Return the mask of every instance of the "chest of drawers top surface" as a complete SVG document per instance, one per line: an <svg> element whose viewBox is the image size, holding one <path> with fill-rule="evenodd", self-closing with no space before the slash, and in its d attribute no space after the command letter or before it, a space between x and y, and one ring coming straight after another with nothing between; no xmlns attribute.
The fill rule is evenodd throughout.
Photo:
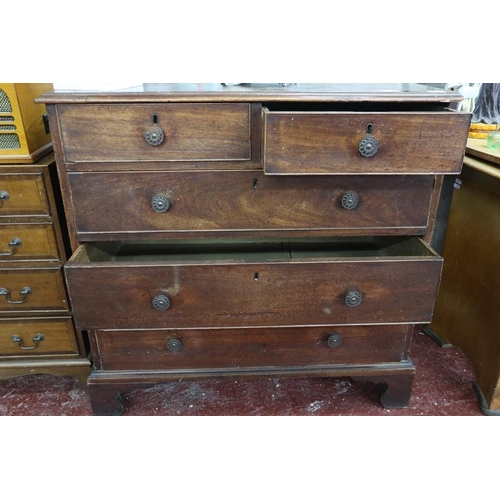
<svg viewBox="0 0 500 500"><path fill-rule="evenodd" d="M463 100L460 94L419 84L407 83L342 83L312 84L302 83L283 86L276 84L256 84L226 85L215 83L191 83L163 84L159 83L112 91L57 91L42 95L37 100L47 103L104 103L113 101L118 102L254 102L268 101L327 102L392 102L446 103Z"/></svg>

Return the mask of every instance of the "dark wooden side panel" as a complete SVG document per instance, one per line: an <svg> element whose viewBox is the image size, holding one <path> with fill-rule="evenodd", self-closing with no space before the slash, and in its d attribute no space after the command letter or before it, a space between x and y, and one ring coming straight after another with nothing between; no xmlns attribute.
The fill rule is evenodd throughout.
<svg viewBox="0 0 500 500"><path fill-rule="evenodd" d="M83 329L271 326L294 325L362 324L403 322L430 323L442 265L441 259L416 259L385 261L320 262L313 263L261 262L238 264L208 264L167 265L150 262L114 265L90 265L66 264L66 274L77 327ZM357 287L363 295L363 302L357 307L348 307L344 301L350 287ZM168 310L158 311L151 305L155 295L167 295L172 303Z"/></svg>
<svg viewBox="0 0 500 500"><path fill-rule="evenodd" d="M500 410L500 262L499 258L500 236L500 171L491 165L488 173L479 171L467 164L477 165L473 160L467 158L461 178L462 183L459 189L454 190L449 221L443 248L444 262L442 283L437 297L435 314L430 329L442 339L460 348L467 357L474 369L477 381L488 404L490 410Z"/></svg>
<svg viewBox="0 0 500 500"><path fill-rule="evenodd" d="M78 233L116 233L137 232L192 232L256 230L357 229L364 228L368 234L383 234L385 228L400 228L403 234L425 232L433 181L433 176L373 176L329 176L324 178L305 176L299 183L295 177L271 177L255 171L200 171L182 173L168 172L101 173L69 174ZM169 201L170 206L166 212L158 213L152 207L152 199L158 195L164 195ZM356 208L349 210L342 207L342 196L354 192L359 202Z"/></svg>
<svg viewBox="0 0 500 500"><path fill-rule="evenodd" d="M219 368L297 366L308 365L312 366L349 363L366 364L381 362L398 362L402 360L405 345L406 325L380 325L376 326L345 326L305 328L250 328L219 330L206 330L98 331L96 337L103 370L156 370L194 368ZM167 348L167 342L174 338L182 344L180 351L172 351ZM336 342L330 340L331 346L327 343L333 335Z"/></svg>
<svg viewBox="0 0 500 500"><path fill-rule="evenodd" d="M268 174L337 174L446 173L460 173L470 121L470 115L449 112L441 113L268 113L264 113L264 171ZM373 157L363 157L358 150L359 143L365 137L368 124L373 124L372 133L379 143L378 151Z"/></svg>
<svg viewBox="0 0 500 500"><path fill-rule="evenodd" d="M121 105L117 104L103 105L62 105L58 107L58 114L65 160L68 162L99 161L106 157L114 161L141 161L226 160L249 160L251 156L251 122L250 105L245 103L223 104L203 104L198 103L164 104ZM154 146L147 143L144 136L145 132L156 126L162 128L165 138L161 144ZM153 115L157 116L157 124L153 123Z"/></svg>

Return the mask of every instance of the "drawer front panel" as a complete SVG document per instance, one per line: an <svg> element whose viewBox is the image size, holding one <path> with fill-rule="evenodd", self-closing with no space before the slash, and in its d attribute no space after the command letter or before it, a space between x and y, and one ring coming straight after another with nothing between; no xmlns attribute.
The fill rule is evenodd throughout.
<svg viewBox="0 0 500 500"><path fill-rule="evenodd" d="M52 224L41 225L12 225L0 225L0 261L36 259L47 260L57 260L59 257L58 249Z"/></svg>
<svg viewBox="0 0 500 500"><path fill-rule="evenodd" d="M42 174L0 175L0 217L4 216L19 215L49 215L50 211L46 195Z"/></svg>
<svg viewBox="0 0 500 500"><path fill-rule="evenodd" d="M34 270L28 269L2 270L0 278L0 313L24 312L37 311L66 311L68 308L62 275L60 267L51 269L40 269Z"/></svg>
<svg viewBox="0 0 500 500"><path fill-rule="evenodd" d="M108 329L213 327L393 323L402 322L426 323L430 322L441 271L441 259L422 260L416 259L386 261L377 259L346 262L271 262L258 262L233 264L193 263L166 265L158 262L76 265L66 264L66 274L77 329ZM347 295L358 289L362 295L362 302L356 308L346 305ZM157 310L152 304L162 296L168 297L171 306L166 310Z"/></svg>
<svg viewBox="0 0 500 500"><path fill-rule="evenodd" d="M348 113L333 112L281 113L265 112L264 117L264 169L267 174L386 174L460 173L470 121L470 115L450 112L428 113ZM367 128L371 124L371 134L378 142L377 152L372 156L365 157L360 152L360 143L367 135Z"/></svg>
<svg viewBox="0 0 500 500"><path fill-rule="evenodd" d="M426 231L428 210L434 178L430 176L354 176L304 177L300 183L295 177L270 177L258 172L241 171L205 172L199 171L180 173L98 173L70 174L71 190L74 202L77 231L81 233L105 233L106 240L114 233L117 239L124 233L243 231L298 230L365 229L369 233L383 234L386 229L401 228L406 233L418 234ZM165 205L153 207L160 196L169 206L164 212Z"/></svg>
<svg viewBox="0 0 500 500"><path fill-rule="evenodd" d="M216 330L99 331L96 335L102 370L151 370L253 367L312 366L355 363L364 364L401 361L406 345L406 325L381 325L368 327L352 326L301 328L259 328Z"/></svg>
<svg viewBox="0 0 500 500"><path fill-rule="evenodd" d="M69 162L90 162L101 161L105 158L112 162L123 161L250 160L251 142L250 104L198 104L194 103L164 104L113 105L65 105L57 107L65 159ZM162 128L164 140L158 145L152 145L146 141L145 134L157 127ZM157 124L152 122L155 115Z"/></svg>
<svg viewBox="0 0 500 500"><path fill-rule="evenodd" d="M59 354L78 354L78 348L75 336L75 333L71 318L52 318L48 319L38 318L34 319L24 318L21 320L0 320L0 355L5 356L25 356Z"/></svg>

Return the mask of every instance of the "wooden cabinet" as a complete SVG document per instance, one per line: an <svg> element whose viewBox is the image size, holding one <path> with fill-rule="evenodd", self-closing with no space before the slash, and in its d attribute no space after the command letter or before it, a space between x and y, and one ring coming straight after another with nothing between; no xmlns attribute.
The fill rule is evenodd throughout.
<svg viewBox="0 0 500 500"><path fill-rule="evenodd" d="M150 92L143 90L107 93L54 93L42 95L56 139L54 147L63 190L73 253L65 267L76 326L89 332L94 366L88 381L95 414L121 414L121 392L163 381L212 376L348 376L381 384L381 403L387 407L407 407L415 369L407 354L413 325L431 321L443 260L431 247L444 175L460 171L471 116L448 109L461 96L417 85L306 85L242 87L163 85Z"/></svg>
<svg viewBox="0 0 500 500"><path fill-rule="evenodd" d="M487 414L500 415L500 310L498 305L500 300L500 269L498 257L498 249L500 245L500 152L488 149L484 139L469 139L462 174L457 178L450 211L448 228L444 242L443 253L445 260L442 282L436 304L435 314L432 322L426 329L431 336L436 337L439 342L456 345L464 352L473 367L476 378L475 388L482 411Z"/></svg>
<svg viewBox="0 0 500 500"><path fill-rule="evenodd" d="M63 209L57 201L59 196L54 153L50 153L33 164L0 164L0 374L0 378L4 378L35 373L76 376L85 387L90 366L81 334L75 330L69 305L62 265L67 261L67 254L64 235L64 223L59 219Z"/></svg>

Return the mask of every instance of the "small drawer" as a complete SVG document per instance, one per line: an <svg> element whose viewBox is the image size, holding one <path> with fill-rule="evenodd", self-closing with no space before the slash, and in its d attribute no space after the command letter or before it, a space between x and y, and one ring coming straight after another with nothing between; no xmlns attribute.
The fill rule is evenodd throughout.
<svg viewBox="0 0 500 500"><path fill-rule="evenodd" d="M275 111L265 108L263 112L264 120L264 137L263 160L265 174L283 175L292 174L304 175L311 174L447 174L460 172L470 123L470 114L454 112L450 110L423 112L401 112L325 111L311 112Z"/></svg>
<svg viewBox="0 0 500 500"><path fill-rule="evenodd" d="M63 279L60 266L49 268L2 268L0 276L0 314L11 314L15 312L44 312L67 311L68 307Z"/></svg>
<svg viewBox="0 0 500 500"><path fill-rule="evenodd" d="M434 176L305 176L299 183L295 177L275 177L252 171L198 171L194 172L77 173L69 174L77 231L82 238L99 240L158 237L186 233L211 237L215 234L248 231L301 232L312 231L320 235L353 232L378 235L391 234L424 234L426 229L429 205L434 181Z"/></svg>
<svg viewBox="0 0 500 500"><path fill-rule="evenodd" d="M171 370L194 369L224 369L252 367L315 366L338 364L367 364L381 362L398 362L402 360L406 344L406 325L379 325L375 326L347 326L288 328L251 328L215 330L211 329L196 330L100 331L96 332L96 342L101 370Z"/></svg>
<svg viewBox="0 0 500 500"><path fill-rule="evenodd" d="M89 244L80 246L65 267L67 280L77 328L93 330L105 329L228 327L393 323L430 323L443 260L418 238L372 238L368 237L304 243L218 243L211 245L203 243L131 243Z"/></svg>
<svg viewBox="0 0 500 500"><path fill-rule="evenodd" d="M33 318L13 319L0 319L0 356L25 356L59 354L78 354L78 348L75 336L75 332L71 318L66 317L64 318Z"/></svg>
<svg viewBox="0 0 500 500"><path fill-rule="evenodd" d="M250 105L245 103L212 104L206 103L163 104L63 105L57 107L64 155L66 162L101 162L107 159L111 162L108 168L113 169L113 162L128 161L199 161L222 160L249 160L251 155L251 136Z"/></svg>
<svg viewBox="0 0 500 500"><path fill-rule="evenodd" d="M27 260L59 260L59 255L53 224L6 224L0 226L0 262L14 260L18 261Z"/></svg>
<svg viewBox="0 0 500 500"><path fill-rule="evenodd" d="M0 174L0 218L6 216L19 215L23 216L30 215L50 215L50 210L47 198L42 174Z"/></svg>

